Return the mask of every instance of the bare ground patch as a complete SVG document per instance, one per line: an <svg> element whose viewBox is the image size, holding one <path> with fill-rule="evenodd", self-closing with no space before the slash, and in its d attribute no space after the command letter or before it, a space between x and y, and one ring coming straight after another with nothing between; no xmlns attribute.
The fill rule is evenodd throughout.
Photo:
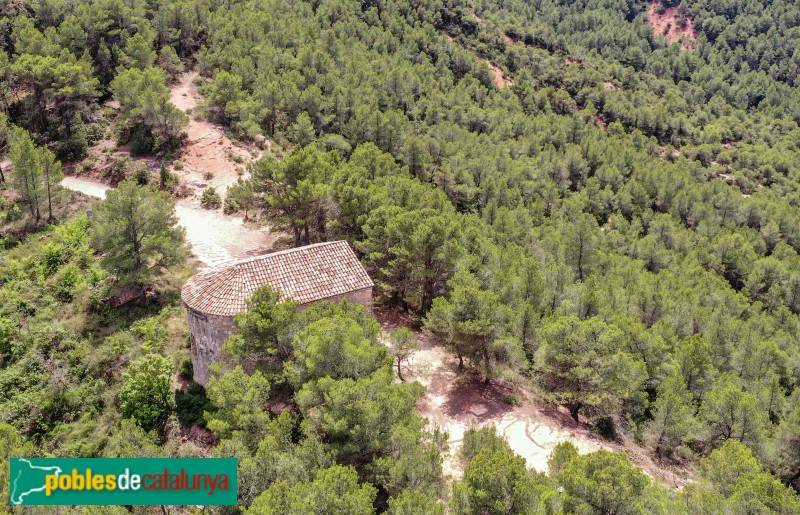
<svg viewBox="0 0 800 515"><path fill-rule="evenodd" d="M663 36L671 43L680 42L683 50L691 51L696 49L696 45L697 33L692 19L682 14L678 7L665 7L658 1L654 1L649 4L646 17L648 23L652 28L655 35L659 36Z"/></svg>
<svg viewBox="0 0 800 515"><path fill-rule="evenodd" d="M504 87L513 85L513 80L506 75L497 65L485 59L478 59L482 62L486 62L493 77L495 83L499 89L503 89Z"/></svg>
<svg viewBox="0 0 800 515"><path fill-rule="evenodd" d="M196 111L201 103L202 97L195 84L197 72L189 72L182 75L177 83L171 89L171 101L179 108L189 114L190 121L185 129L187 136L181 147L179 158L183 169L173 170L190 185L204 185L195 187L201 190L213 186L223 197L225 191L241 177L246 177L246 165L262 156L262 152L253 145L237 145L228 136L222 126L200 119L196 119Z"/></svg>
<svg viewBox="0 0 800 515"><path fill-rule="evenodd" d="M221 209L209 210L200 207L200 196L206 188L213 187L224 198L227 189L241 177L247 177L246 165L261 156L262 152L253 146L237 146L219 125L207 121L194 119L193 112L200 105L202 98L195 84L196 72L189 72L182 75L171 91L171 101L191 117L186 129L187 138L182 145L177 160L182 164L171 168L190 188L190 195L178 201L176 212L181 226L185 228L187 240L198 259L205 265L216 265L229 261L266 253L272 250L276 242L285 234L271 231L268 227L245 223L241 217L224 215ZM128 146L118 146L113 140L106 138L97 143L81 163L73 164L70 171L82 169L83 177L66 177L63 182L65 187L102 199L109 187L104 181L107 172L119 159L128 158L135 162L143 162L154 172L162 163L158 157L132 157ZM119 109L116 103L109 101L104 106L111 110Z"/></svg>
<svg viewBox="0 0 800 515"><path fill-rule="evenodd" d="M602 449L624 452L649 475L679 489L687 482L686 473L673 466L656 462L646 450L631 442L617 443L601 439L584 424L575 424L567 410L544 402L532 393L499 381L486 385L458 371L457 359L440 346L429 333L414 328L410 317L394 310L376 309L375 313L385 334L400 326L411 328L420 343L420 349L412 354L403 372L406 381L417 381L426 387L426 392L417 405L419 413L428 419L429 429L438 428L448 433L449 451L444 460L444 472L458 479L464 473L457 455L467 428L494 425L499 433L506 438L514 452L525 458L528 467L541 471L547 471L547 460L555 446L566 441L572 442L582 454ZM508 402L509 394L514 394L519 402L516 407Z"/></svg>

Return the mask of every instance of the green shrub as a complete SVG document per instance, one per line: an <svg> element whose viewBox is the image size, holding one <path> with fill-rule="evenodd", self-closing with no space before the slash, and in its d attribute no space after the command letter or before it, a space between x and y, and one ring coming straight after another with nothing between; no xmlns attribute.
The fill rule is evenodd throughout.
<svg viewBox="0 0 800 515"><path fill-rule="evenodd" d="M239 211L241 208L239 204L235 199L230 196L226 196L224 203L223 210L224 214L232 214Z"/></svg>
<svg viewBox="0 0 800 515"><path fill-rule="evenodd" d="M185 380L189 381L193 380L193 366L192 362L190 358L186 358L180 365L179 373L179 377Z"/></svg>
<svg viewBox="0 0 800 515"><path fill-rule="evenodd" d="M9 354L11 350L12 339L17 330L17 327L15 322L8 318L0 317L0 357Z"/></svg>
<svg viewBox="0 0 800 515"><path fill-rule="evenodd" d="M18 220L22 218L22 212L18 204L14 202L7 201L0 195L0 222L12 222Z"/></svg>
<svg viewBox="0 0 800 515"><path fill-rule="evenodd" d="M139 185L145 185L149 183L150 177L150 171L148 166L144 163L136 163L132 175L133 177Z"/></svg>
<svg viewBox="0 0 800 515"><path fill-rule="evenodd" d="M124 180L129 170L131 165L131 161L129 157L123 156L118 159L113 163L109 169L107 174L109 178L113 180L118 181Z"/></svg>
<svg viewBox="0 0 800 515"><path fill-rule="evenodd" d="M148 354L131 364L124 373L122 386L119 396L121 414L127 418L133 418L143 428L147 430L153 429L161 425L166 419L173 405L174 400L171 394L171 378L173 367L171 360L162 356L154 354Z"/></svg>
<svg viewBox="0 0 800 515"><path fill-rule="evenodd" d="M197 384L193 384L186 393L181 390L175 390L175 398L176 414L179 421L182 426L188 426L196 423L202 427L205 427L204 412L212 410L213 406L210 402L203 387Z"/></svg>
<svg viewBox="0 0 800 515"><path fill-rule="evenodd" d="M136 342L136 339L130 331L120 331L105 338L104 345L111 349L116 355L125 355L133 348Z"/></svg>
<svg viewBox="0 0 800 515"><path fill-rule="evenodd" d="M230 160L235 163L240 164L244 163L245 160L244 157L238 154L231 151L229 151L227 156L229 160Z"/></svg>
<svg viewBox="0 0 800 515"><path fill-rule="evenodd" d="M215 209L219 208L222 202L221 196L217 193L215 187L210 187L204 191L201 198L201 204L203 208L210 209Z"/></svg>
<svg viewBox="0 0 800 515"><path fill-rule="evenodd" d="M45 275L50 276L64 263L64 249L59 243L51 242L44 246L42 253L42 265Z"/></svg>
<svg viewBox="0 0 800 515"><path fill-rule="evenodd" d="M167 167L162 163L159 170L159 187L162 189L172 191L179 183L179 179L177 175L169 171Z"/></svg>
<svg viewBox="0 0 800 515"><path fill-rule="evenodd" d="M62 302L71 302L79 287L84 281L83 275L78 267L74 263L70 263L63 267L55 274L52 285L53 289L53 293L56 298Z"/></svg>
<svg viewBox="0 0 800 515"><path fill-rule="evenodd" d="M136 127L131 131L130 140L130 153L135 156L147 155L153 152L153 150L157 148L157 143L154 136L151 131L143 127Z"/></svg>
<svg viewBox="0 0 800 515"><path fill-rule="evenodd" d="M142 319L134 323L131 327L132 332L143 339L142 343L142 347L144 351L149 353L153 352L158 353L163 349L167 339L167 332L162 316L154 316Z"/></svg>
<svg viewBox="0 0 800 515"><path fill-rule="evenodd" d="M594 431L599 435L604 438L608 440L616 440L619 438L613 419L610 417L603 417L599 419L594 427Z"/></svg>

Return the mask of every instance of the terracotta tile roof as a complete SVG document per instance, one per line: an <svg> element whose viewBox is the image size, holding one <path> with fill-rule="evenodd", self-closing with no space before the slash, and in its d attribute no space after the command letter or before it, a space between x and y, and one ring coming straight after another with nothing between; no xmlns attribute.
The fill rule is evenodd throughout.
<svg viewBox="0 0 800 515"><path fill-rule="evenodd" d="M206 314L230 316L246 311L248 301L258 287L268 284L282 293L282 299L290 298L299 303L304 304L370 287L374 284L346 241L334 241L291 249L231 263L194 275L182 288L182 300L188 307Z"/></svg>

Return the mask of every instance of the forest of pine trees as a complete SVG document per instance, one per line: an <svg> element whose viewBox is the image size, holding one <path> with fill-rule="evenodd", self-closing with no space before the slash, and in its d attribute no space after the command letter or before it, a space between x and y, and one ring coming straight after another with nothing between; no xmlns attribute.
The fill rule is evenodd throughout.
<svg viewBox="0 0 800 515"><path fill-rule="evenodd" d="M788 0L688 0L663 2L693 23L697 39L689 50L651 31L645 0L88 0L0 1L0 461L0 514L7 508L9 456L200 456L180 439L187 427L201 427L210 443L205 455L239 458L239 507L206 507L210 513L500 513L799 513L800 500L800 6ZM610 428L617 438L640 445L658 465L686 470L691 481L679 492L646 475L621 452L580 453L564 443L551 454L547 473L531 471L492 428L469 429L458 454L464 477L451 479L441 467L448 440L416 412L423 386L394 379L414 346L405 332L391 335L401 353L393 356L382 342L380 325L365 308L323 303L299 313L268 287L258 291L224 349L253 368L219 364L209 385L174 389L175 381L191 382L188 329L178 290L193 270L182 229L176 227L169 164L178 159L188 117L170 101L170 86L185 69L196 70L203 103L197 113L242 142L269 141L271 150L225 193L223 210L285 232L290 246L340 239L349 241L376 284L376 304L407 314L453 356L460 372L490 383L511 382L568 411L575 423ZM162 167L119 178L106 200L93 204L59 185L103 137L160 162ZM134 302L112 302L131 289L139 293ZM500 88L490 63L511 79ZM279 401L289 407L277 414L264 408Z"/></svg>

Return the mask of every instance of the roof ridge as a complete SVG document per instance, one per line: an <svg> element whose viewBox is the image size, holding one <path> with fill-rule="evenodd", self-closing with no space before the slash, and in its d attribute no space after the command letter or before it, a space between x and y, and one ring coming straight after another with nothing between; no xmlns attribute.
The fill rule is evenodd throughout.
<svg viewBox="0 0 800 515"><path fill-rule="evenodd" d="M236 260L231 260L220 263L211 270L215 270L234 267L235 265L244 264L276 256L289 254L308 249L313 248L343 243L349 245L346 240L336 240L332 241L315 243L300 247L296 247L245 258Z"/></svg>
<svg viewBox="0 0 800 515"><path fill-rule="evenodd" d="M349 243L345 239L304 246L222 264L210 270L198 273L189 279L182 289L182 299L187 307L208 314L229 316L246 311L248 301L260 286L269 285L280 292L282 300L292 299L301 304L338 296L354 291L373 287L374 283L366 272Z"/></svg>

